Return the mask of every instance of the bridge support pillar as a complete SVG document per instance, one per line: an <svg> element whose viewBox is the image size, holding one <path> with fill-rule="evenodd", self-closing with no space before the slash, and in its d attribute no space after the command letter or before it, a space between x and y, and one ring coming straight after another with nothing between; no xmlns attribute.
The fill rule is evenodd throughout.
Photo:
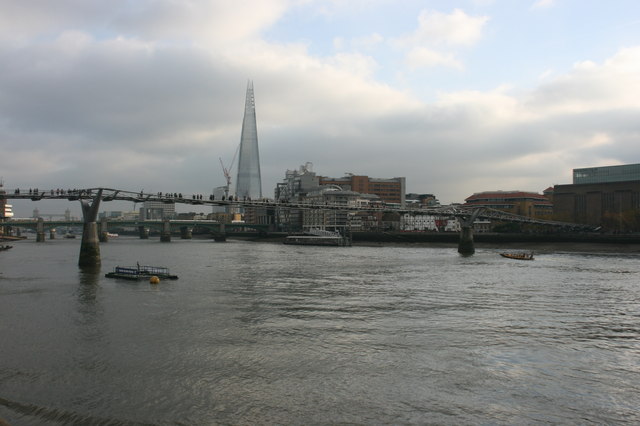
<svg viewBox="0 0 640 426"><path fill-rule="evenodd" d="M170 223L168 219L163 220L163 225L161 233L160 240L162 242L170 242L171 240L171 232Z"/></svg>
<svg viewBox="0 0 640 426"><path fill-rule="evenodd" d="M49 238L50 240L54 240L55 239L56 231L54 228L51 228L49 234Z"/></svg>
<svg viewBox="0 0 640 426"><path fill-rule="evenodd" d="M470 215L465 217L459 217L459 221L461 225L461 231L458 249L458 252L462 255L468 256L469 255L473 255L475 252L473 237L473 224L475 220L480 212L480 209L472 211L474 212Z"/></svg>
<svg viewBox="0 0 640 426"><path fill-rule="evenodd" d="M186 227L186 226L180 228L181 234L181 239L192 239L192 228Z"/></svg>
<svg viewBox="0 0 640 426"><path fill-rule="evenodd" d="M212 236L215 242L226 242L225 225L226 224L222 223L219 226L218 232L212 231Z"/></svg>
<svg viewBox="0 0 640 426"><path fill-rule="evenodd" d="M84 267L90 267L99 266L101 263L99 243L98 232L98 226L96 222L85 222L83 225L83 230L82 239L79 257L79 266Z"/></svg>
<svg viewBox="0 0 640 426"><path fill-rule="evenodd" d="M89 200L80 200L82 208L84 221L82 239L79 257L79 267L95 267L101 265L98 231L98 227L96 221L99 206L102 194L102 189L100 189L90 205Z"/></svg>
<svg viewBox="0 0 640 426"><path fill-rule="evenodd" d="M461 230L460 239L459 241L458 252L463 255L473 255L475 252L473 237L473 228L469 226L463 226Z"/></svg>
<svg viewBox="0 0 640 426"><path fill-rule="evenodd" d="M45 237L44 224L43 220L40 216L37 221L36 228L36 242L43 242L45 241Z"/></svg>
<svg viewBox="0 0 640 426"><path fill-rule="evenodd" d="M138 226L139 235L140 239L148 239L149 237L149 228L144 227L146 226L140 225L142 226Z"/></svg>
<svg viewBox="0 0 640 426"><path fill-rule="evenodd" d="M98 232L99 238L99 242L103 242L104 243L108 242L108 224L107 219L108 218L104 217L100 220Z"/></svg>

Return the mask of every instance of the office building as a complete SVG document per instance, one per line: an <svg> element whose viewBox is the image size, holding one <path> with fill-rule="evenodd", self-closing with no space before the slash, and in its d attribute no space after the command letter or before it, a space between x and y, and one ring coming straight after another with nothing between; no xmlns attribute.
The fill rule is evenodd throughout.
<svg viewBox="0 0 640 426"><path fill-rule="evenodd" d="M307 193L320 189L319 177L313 171L313 163L307 162L296 170L287 170L283 181L278 183L274 192L275 201L300 201Z"/></svg>
<svg viewBox="0 0 640 426"><path fill-rule="evenodd" d="M573 169L573 184L591 184L615 182L619 182L640 181L640 164L629 164L627 165L622 165L584 168Z"/></svg>
<svg viewBox="0 0 640 426"><path fill-rule="evenodd" d="M343 210L339 210L307 209L302 211L303 221L303 230L316 229L326 230L343 233L347 229L352 229L351 218L355 217L355 213ZM333 186L327 186L307 194L304 201L313 205L338 205L351 208L358 207L368 204L368 200L362 198L362 194L353 191L343 190Z"/></svg>
<svg viewBox="0 0 640 426"><path fill-rule="evenodd" d="M174 219L176 215L174 203L167 203L160 201L145 201L140 209L140 214L139 216L140 220L155 220Z"/></svg>
<svg viewBox="0 0 640 426"><path fill-rule="evenodd" d="M241 199L245 198L256 199L262 198L260 165L258 143L253 82L249 81L247 88L244 116L241 132L235 194Z"/></svg>
<svg viewBox="0 0 640 426"><path fill-rule="evenodd" d="M319 179L313 171L313 163L307 162L296 170L287 170L284 178L282 182L277 183L274 193L274 200L281 202L298 202L303 200L309 192L316 191L320 188ZM302 211L298 210L284 209L278 209L276 213L275 219L280 228L292 231L297 231L302 229L303 225L303 216Z"/></svg>
<svg viewBox="0 0 640 426"><path fill-rule="evenodd" d="M228 196L228 186L221 186L213 188L212 194L215 200L221 200ZM228 209L226 206L212 205L212 213L216 214L221 213L228 213Z"/></svg>
<svg viewBox="0 0 640 426"><path fill-rule="evenodd" d="M340 187L344 190L349 190L364 194L374 194L380 197L381 201L387 204L395 204L401 207L405 207L405 187L406 185L404 177L397 177L388 179L378 178L371 178L367 176L361 176L352 174L348 174L344 177L338 178L320 177L319 185L336 185Z"/></svg>
<svg viewBox="0 0 640 426"><path fill-rule="evenodd" d="M282 182L278 183L274 192L275 200L283 202L298 202L302 201L329 204L344 202L345 196L350 199L354 193L356 197L353 201L356 206L391 204L405 206L405 177L387 179L371 178L367 176L348 175L342 178L332 178L319 176L314 172L312 163L308 163L295 170L287 170L285 177ZM282 229L297 231L310 226L317 218L319 225L328 221L310 215L304 216L301 210L281 209L278 213L276 219ZM381 219L381 214L368 214L356 214L350 217L352 228L366 229L376 226ZM346 217L336 218L337 222L342 223L346 222ZM354 227L355 222L362 224Z"/></svg>

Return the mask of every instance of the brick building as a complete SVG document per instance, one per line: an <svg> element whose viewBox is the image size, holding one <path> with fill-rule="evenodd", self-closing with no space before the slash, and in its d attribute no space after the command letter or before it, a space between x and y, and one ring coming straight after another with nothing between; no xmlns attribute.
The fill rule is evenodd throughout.
<svg viewBox="0 0 640 426"><path fill-rule="evenodd" d="M397 204L403 208L405 205L406 182L404 177L398 177L386 179L380 178L371 178L367 176L349 174L341 178L333 178L320 176L319 185L338 185L344 190L349 190L364 194L373 194L379 196L384 203L391 204Z"/></svg>
<svg viewBox="0 0 640 426"><path fill-rule="evenodd" d="M485 192L476 193L465 199L465 206L481 206L519 215L542 219L550 219L553 214L553 203L544 195L532 192L516 191L489 191Z"/></svg>
<svg viewBox="0 0 640 426"><path fill-rule="evenodd" d="M609 230L622 231L640 231L640 163L627 165L573 169L573 184L555 185L553 190L554 210L554 218L558 220L595 225L601 225Z"/></svg>

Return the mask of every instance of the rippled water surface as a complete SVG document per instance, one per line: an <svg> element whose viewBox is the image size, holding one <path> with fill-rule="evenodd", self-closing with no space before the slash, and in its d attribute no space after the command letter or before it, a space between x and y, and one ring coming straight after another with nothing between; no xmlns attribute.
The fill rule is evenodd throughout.
<svg viewBox="0 0 640 426"><path fill-rule="evenodd" d="M593 424L640 423L640 255L572 251L548 248L530 262L500 258L497 249L479 248L473 257L460 257L454 247L404 246L331 248L290 246L237 241L175 240L170 243L122 237L102 245L102 270L84 273L77 268L79 240L21 241L0 255L0 417L13 425L86 424L350 424L530 424L534 423ZM103 276L115 266L136 263L169 266L181 279L153 284L109 279Z"/></svg>

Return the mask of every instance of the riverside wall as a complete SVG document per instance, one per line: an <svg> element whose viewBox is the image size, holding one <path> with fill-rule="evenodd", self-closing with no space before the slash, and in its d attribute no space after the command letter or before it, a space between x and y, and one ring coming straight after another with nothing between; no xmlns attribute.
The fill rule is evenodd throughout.
<svg viewBox="0 0 640 426"><path fill-rule="evenodd" d="M541 234L509 233L474 233L474 243L581 243L604 244L640 244L640 234L607 234L585 233L563 233ZM460 238L459 233L400 232L352 232L353 241L372 242L417 243L458 243Z"/></svg>

